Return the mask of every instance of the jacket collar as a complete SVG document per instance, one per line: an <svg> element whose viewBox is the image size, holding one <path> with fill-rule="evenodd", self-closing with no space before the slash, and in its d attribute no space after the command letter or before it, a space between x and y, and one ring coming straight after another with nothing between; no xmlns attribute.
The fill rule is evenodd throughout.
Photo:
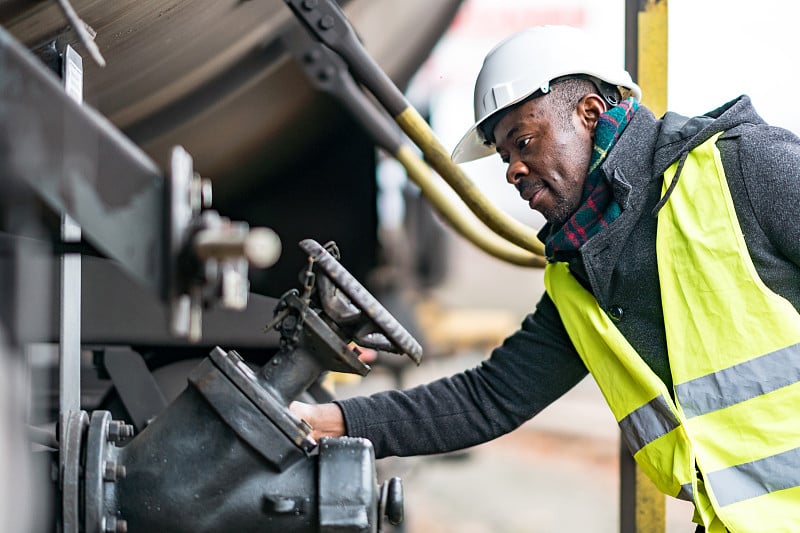
<svg viewBox="0 0 800 533"><path fill-rule="evenodd" d="M610 226L599 233L582 246L580 252L557 257L557 260L567 261L573 274L583 286L592 292L602 307L607 306L611 285L610 281L614 268L629 234L642 214L645 202L644 191L648 189L648 182L653 181L652 156L660 125L650 110L641 105L601 167L614 192L615 197L623 212ZM547 223L540 232L538 237L543 240L550 233L551 225Z"/></svg>
<svg viewBox="0 0 800 533"><path fill-rule="evenodd" d="M668 113L658 121L648 108L641 106L601 167L613 188L615 198L622 208L622 213L617 220L586 243L579 251L579 260L568 259L571 271L581 283L592 291L601 307L607 307L610 294L612 274L631 232L642 217L650 216L645 210L652 207L660 192L654 181L660 182L663 172L684 153L699 145L715 133L729 129L744 122L763 123L747 96L742 96L700 117L687 118L675 113ZM551 230L550 224L546 224L539 233L539 239L545 239Z"/></svg>
<svg viewBox="0 0 800 533"><path fill-rule="evenodd" d="M624 212L631 207L632 193L636 188L645 186L646 182L651 179L652 167L650 159L653 149L653 141L658 135L659 124L650 110L644 106L640 105L636 113L601 166L602 170L612 186L614 197ZM552 230L551 223L546 223L538 233L539 238L543 243Z"/></svg>
<svg viewBox="0 0 800 533"><path fill-rule="evenodd" d="M582 272L573 265L573 270L580 275L584 275L599 304L605 308L610 304L609 299L612 288L611 283L612 274L627 242L629 236L636 224L644 214L647 198L646 191L652 190L651 183L654 179L652 156L660 128L660 123L647 107L641 106L609 155L602 168L605 174L610 181L616 198L622 209L622 213L610 226L590 240L580 249Z"/></svg>
<svg viewBox="0 0 800 533"><path fill-rule="evenodd" d="M755 110L749 97L742 95L703 115L689 118L672 112L666 113L663 118L659 136L655 147L654 166L654 174L659 177L664 171L684 154L697 147L717 133L731 129L743 123L761 124L765 123Z"/></svg>

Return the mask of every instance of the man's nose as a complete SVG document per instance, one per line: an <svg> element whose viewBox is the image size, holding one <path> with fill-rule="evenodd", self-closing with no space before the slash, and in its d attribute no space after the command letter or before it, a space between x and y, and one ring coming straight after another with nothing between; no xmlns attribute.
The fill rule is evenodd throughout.
<svg viewBox="0 0 800 533"><path fill-rule="evenodd" d="M510 162L508 166L506 175L508 183L515 185L519 183L529 172L528 168L521 160L517 159Z"/></svg>

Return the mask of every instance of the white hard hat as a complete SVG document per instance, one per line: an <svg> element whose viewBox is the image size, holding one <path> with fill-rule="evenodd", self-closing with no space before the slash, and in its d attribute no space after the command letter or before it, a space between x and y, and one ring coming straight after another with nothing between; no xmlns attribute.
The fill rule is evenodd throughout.
<svg viewBox="0 0 800 533"><path fill-rule="evenodd" d="M629 73L615 64L614 56L605 53L578 28L551 25L530 28L511 35L493 48L486 57L477 79L474 94L475 123L462 138L453 151L452 160L457 163L467 162L495 153L494 146L484 138L480 125L494 114L523 100L537 91L548 92L552 81L557 78L572 75L586 75L623 89L637 99L641 99L641 89L633 81Z"/></svg>

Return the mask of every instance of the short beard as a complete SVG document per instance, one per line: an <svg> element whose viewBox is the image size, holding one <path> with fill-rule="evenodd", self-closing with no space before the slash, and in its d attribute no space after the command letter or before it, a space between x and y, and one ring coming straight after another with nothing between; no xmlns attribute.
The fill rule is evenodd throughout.
<svg viewBox="0 0 800 533"><path fill-rule="evenodd" d="M547 222L553 226L553 228L559 228L563 226L575 212L578 206L573 206L565 196L561 195L557 195L555 205L550 209L541 212Z"/></svg>

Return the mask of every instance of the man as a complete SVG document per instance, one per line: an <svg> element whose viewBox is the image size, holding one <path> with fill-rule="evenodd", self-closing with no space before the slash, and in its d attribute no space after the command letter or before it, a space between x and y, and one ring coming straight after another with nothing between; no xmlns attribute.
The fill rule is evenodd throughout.
<svg viewBox="0 0 800 533"><path fill-rule="evenodd" d="M377 456L439 453L479 444L511 431L553 402L591 371L621 427L622 437L645 473L668 495L694 501L698 531L800 531L800 271L800 141L790 132L764 124L745 95L701 117L688 118L670 112L660 119L638 103L640 91L626 72L613 68L579 30L548 25L523 31L502 42L487 56L475 86L475 124L458 145L452 158L459 163L497 152L507 165L506 177L532 209L542 212L548 223L540 232L549 262L545 274L546 293L515 333L474 369L406 391L393 391L316 406L293 404L294 412L314 426L314 437L348 435L365 437L373 442Z"/></svg>

